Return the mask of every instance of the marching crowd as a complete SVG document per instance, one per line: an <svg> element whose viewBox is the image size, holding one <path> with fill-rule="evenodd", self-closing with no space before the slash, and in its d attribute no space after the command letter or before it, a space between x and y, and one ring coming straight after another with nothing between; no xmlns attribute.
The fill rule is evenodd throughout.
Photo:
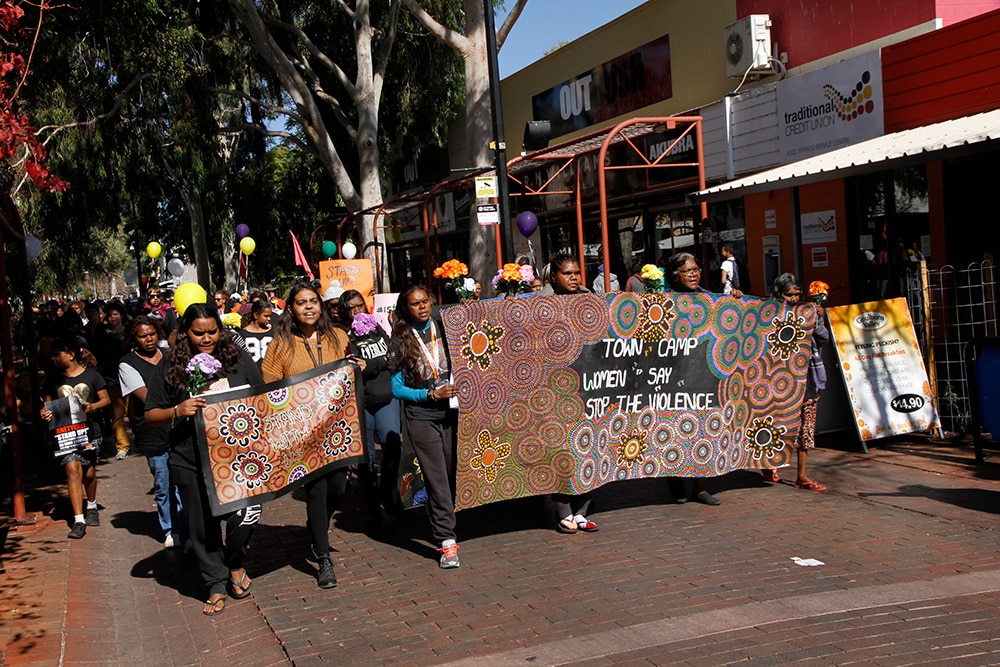
<svg viewBox="0 0 1000 667"><path fill-rule="evenodd" d="M356 467L369 521L380 522L384 513L397 517L401 509L396 484L404 429L418 459L427 490L426 509L441 568L459 568L454 492L456 461L457 397L443 325L436 315L433 292L425 286L411 285L398 294L390 336L377 324L360 292L335 288L323 293L312 283L298 283L280 300L270 284L236 303L223 289L213 293L210 303L193 303L177 314L162 287L149 288L144 303L48 302L38 315L39 357L44 375L42 420L53 421L53 400L74 396L88 427L87 443L57 458L65 468L73 516L68 538L83 539L89 527L100 525L96 471L103 428L111 427L119 460L135 451L147 458L164 546L192 551L206 590L204 615L222 614L229 599L249 596L253 583L243 564L262 507L256 504L220 518L212 516L197 445L194 416L207 404L201 392L282 380L341 359L355 365L362 376L366 417L365 461ZM330 554L330 521L348 489L349 469L342 466L305 482L306 522L320 588L333 588L338 582ZM647 265L625 280L626 291L704 292L701 269L694 255L680 252L666 259L661 269ZM818 351L829 337L820 303L799 439L796 488L826 490L806 475L807 450L813 446L816 403L826 381ZM536 274L532 267L505 266L526 290L542 295L565 295L586 292L578 259L559 253ZM587 515L591 495L553 495L556 531L569 534L599 530ZM710 505L721 504L698 480L670 478L670 491L677 503L691 499ZM735 298L743 298L731 245L723 248L721 292ZM804 298L796 276L783 273L775 282L769 298L795 305ZM452 285L462 299L479 299L483 285L470 280ZM601 293L606 285L602 267L592 287ZM776 470L763 469L765 480L780 481ZM493 286L500 293L505 275L501 270ZM206 381L193 387L192 368ZM610 275L612 291L618 290L618 276ZM662 277L658 287L649 271Z"/></svg>

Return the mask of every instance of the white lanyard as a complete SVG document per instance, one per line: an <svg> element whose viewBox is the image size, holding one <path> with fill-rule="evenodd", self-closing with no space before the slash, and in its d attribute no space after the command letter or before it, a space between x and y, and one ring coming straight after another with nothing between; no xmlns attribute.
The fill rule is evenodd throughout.
<svg viewBox="0 0 1000 667"><path fill-rule="evenodd" d="M430 322L430 329L431 345L433 349L433 353L429 350L416 329L411 329L412 333L420 345L424 355L431 367L432 376L436 380L441 369L439 359L440 354L440 349L436 341L436 329L433 321Z"/></svg>

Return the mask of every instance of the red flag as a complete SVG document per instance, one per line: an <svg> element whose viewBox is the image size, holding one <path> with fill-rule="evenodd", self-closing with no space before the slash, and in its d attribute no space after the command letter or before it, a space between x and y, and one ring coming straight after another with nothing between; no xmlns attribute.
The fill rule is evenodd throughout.
<svg viewBox="0 0 1000 667"><path fill-rule="evenodd" d="M238 252L239 260L238 275L241 280L247 285L248 279L248 274L246 260L246 256L242 252Z"/></svg>
<svg viewBox="0 0 1000 667"><path fill-rule="evenodd" d="M289 229L293 244L293 255L295 264L303 268L311 281L315 279L314 275L296 237L293 232Z"/></svg>

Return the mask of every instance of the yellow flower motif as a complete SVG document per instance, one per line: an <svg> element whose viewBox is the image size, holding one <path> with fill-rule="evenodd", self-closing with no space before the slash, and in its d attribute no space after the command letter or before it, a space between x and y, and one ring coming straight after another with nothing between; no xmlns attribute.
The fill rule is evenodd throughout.
<svg viewBox="0 0 1000 667"><path fill-rule="evenodd" d="M623 437L617 450L616 457L618 466L624 466L637 464L641 464L647 449L648 432L642 431L638 429L633 429L630 433Z"/></svg>
<svg viewBox="0 0 1000 667"><path fill-rule="evenodd" d="M505 467L503 459L507 458L511 452L511 446L506 443L500 443L498 439L493 439L486 430L479 432L478 445L470 462L470 467L475 470L479 470L488 483L493 483L497 476L499 469Z"/></svg>

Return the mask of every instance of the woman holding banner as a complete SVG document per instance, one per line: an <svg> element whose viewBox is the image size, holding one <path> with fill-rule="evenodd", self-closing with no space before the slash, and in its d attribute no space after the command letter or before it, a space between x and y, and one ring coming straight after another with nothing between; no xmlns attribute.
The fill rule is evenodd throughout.
<svg viewBox="0 0 1000 667"><path fill-rule="evenodd" d="M830 338L823 306L816 302L817 317L811 341L811 356L805 397L801 409L801 418L798 436L794 444L797 454L797 474L793 487L820 492L826 491L826 487L808 478L807 471L807 451L815 446L816 415L819 393L826 386L826 373L820 351ZM796 275L784 273L775 278L771 298L777 301L782 301L790 307L801 304L802 289ZM761 470L765 481L776 483L781 481L776 469L765 469Z"/></svg>
<svg viewBox="0 0 1000 667"><path fill-rule="evenodd" d="M591 493L587 492L579 495L553 494L552 499L556 507L557 521L556 528L560 533L573 534L580 532L595 532L599 530L597 524L585 517L591 502ZM557 253L548 263L549 283L538 292L539 296L552 295L569 295L586 293L590 291L580 283L582 276L579 262L573 257L564 253Z"/></svg>
<svg viewBox="0 0 1000 667"><path fill-rule="evenodd" d="M202 612L210 617L225 611L228 594L237 600L249 596L252 583L242 564L261 511L260 505L249 506L226 516L226 537L224 545L218 517L212 515L204 480L203 464L198 451L194 417L206 403L201 391L262 384L261 372L247 353L236 345L215 308L200 302L189 305L180 320L175 343L168 357L158 365L147 390L145 419L147 427L170 426L169 474L179 489L182 503L187 514L191 542L208 595ZM209 383L205 386L197 381L206 375ZM215 373L205 373L205 367L216 368ZM199 366L198 374L193 370L192 361Z"/></svg>
<svg viewBox="0 0 1000 667"><path fill-rule="evenodd" d="M271 382L309 371L322 365L348 357L349 342L346 333L334 326L329 317L317 288L307 283L299 283L291 288L286 303L286 307L272 328L273 338L264 357L261 369L265 382ZM345 494L348 480L348 467L344 466L305 483L307 527L312 539L312 555L318 564L317 581L319 587L326 589L336 587L337 581L330 555L329 522ZM349 357L364 371L365 362L354 357Z"/></svg>
<svg viewBox="0 0 1000 667"><path fill-rule="evenodd" d="M433 540L440 543L440 568L448 569L460 567L455 529L455 508L453 481L455 477L457 412L449 402L458 393L451 379L451 364L441 322L431 318L432 301L429 293L424 286L410 286L399 295L395 312L390 355L391 388L393 396L402 402L408 437L414 448L423 473L427 492L427 505Z"/></svg>
<svg viewBox="0 0 1000 667"><path fill-rule="evenodd" d="M664 271L667 282L667 291L682 292L699 292L708 294L709 292L700 286L702 272L693 254L686 252L682 252L672 255L667 259ZM722 501L707 491L701 478L694 478L690 492L694 500L712 506L720 505ZM683 479L675 477L669 477L668 482L671 494L677 503L685 503L688 499L688 486Z"/></svg>

